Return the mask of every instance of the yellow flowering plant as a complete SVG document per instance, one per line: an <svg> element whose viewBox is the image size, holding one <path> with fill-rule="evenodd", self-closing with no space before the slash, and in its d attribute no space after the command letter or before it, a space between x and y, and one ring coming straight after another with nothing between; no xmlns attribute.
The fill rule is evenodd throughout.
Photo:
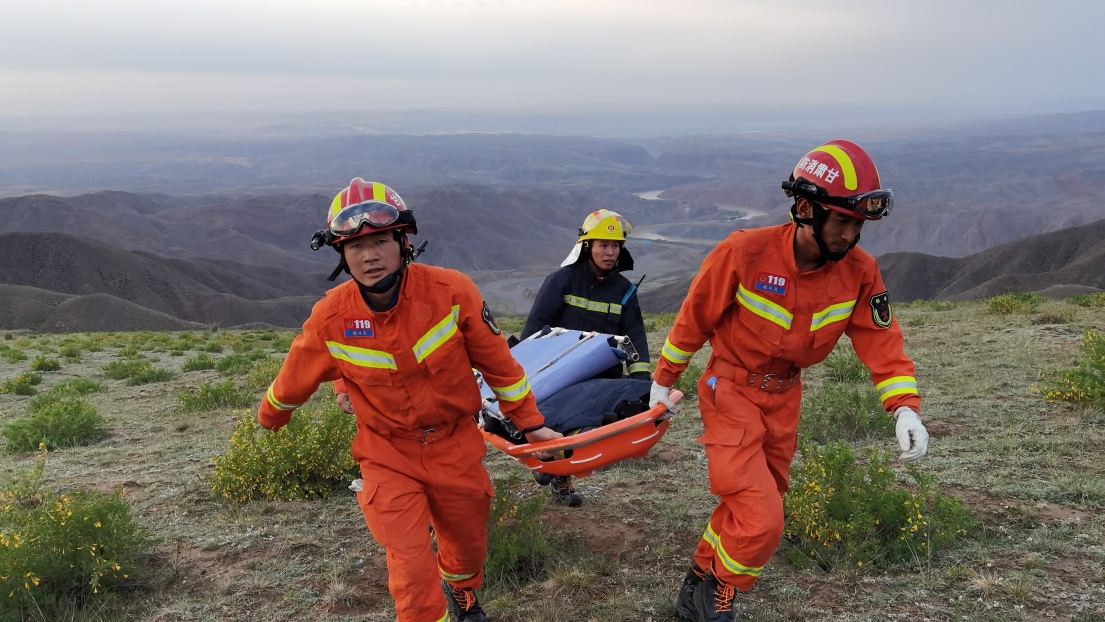
<svg viewBox="0 0 1105 622"><path fill-rule="evenodd" d="M484 568L485 580L488 585L516 588L529 582L542 569L544 561L551 550L541 518L545 496L532 494L527 491L534 487L524 482L519 474L512 471L508 476L493 480L496 495L492 501L488 524L488 553Z"/></svg>
<svg viewBox="0 0 1105 622"><path fill-rule="evenodd" d="M326 405L308 406L296 411L287 425L275 432L262 428L251 410L235 411L237 424L225 451L214 458L212 471L205 476L206 483L215 496L231 502L243 502L253 499L286 500L304 500L325 497L357 477L359 471L350 450L356 431L356 418L341 411L332 401Z"/></svg>
<svg viewBox="0 0 1105 622"><path fill-rule="evenodd" d="M43 474L47 453L42 448L33 466L16 475L13 480L0 487L0 621L27 619L31 611L50 620L53 608L71 601L80 604L103 597L113 589L134 581L140 558L148 549L150 539L145 529L135 522L120 490L109 495L93 491L73 490L56 493L45 485Z"/></svg>
<svg viewBox="0 0 1105 622"><path fill-rule="evenodd" d="M873 565L885 567L919 562L956 537L967 535L976 525L976 518L958 500L937 490L932 477L924 474L914 465L907 465L907 473L914 483L910 486L900 485L896 471L890 467L890 454L873 452L865 464L860 462L846 443L823 445L803 440L799 447L800 457L791 467L791 489L783 499L787 521L783 538L793 546L787 556L794 562L806 563L811 560L826 570L844 568L856 570Z"/></svg>
<svg viewBox="0 0 1105 622"><path fill-rule="evenodd" d="M1042 386L1033 387L1049 401L1062 401L1085 404L1105 409L1105 333L1091 328L1084 333L1080 343L1082 360L1077 367L1063 370L1053 379Z"/></svg>

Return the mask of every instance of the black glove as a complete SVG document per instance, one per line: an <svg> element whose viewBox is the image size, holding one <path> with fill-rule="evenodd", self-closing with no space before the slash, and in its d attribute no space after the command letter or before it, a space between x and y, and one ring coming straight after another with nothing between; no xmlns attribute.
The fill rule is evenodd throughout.
<svg viewBox="0 0 1105 622"><path fill-rule="evenodd" d="M641 380L650 381L652 380L650 372L643 371L641 372L637 372L630 374L630 378L636 380Z"/></svg>

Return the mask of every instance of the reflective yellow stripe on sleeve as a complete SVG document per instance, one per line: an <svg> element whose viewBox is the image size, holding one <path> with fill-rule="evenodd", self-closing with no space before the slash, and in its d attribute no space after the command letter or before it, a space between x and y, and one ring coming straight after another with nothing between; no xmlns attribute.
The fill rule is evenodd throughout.
<svg viewBox="0 0 1105 622"><path fill-rule="evenodd" d="M628 368L629 373L631 374L650 371L650 367L649 363L645 362L636 362L629 365Z"/></svg>
<svg viewBox="0 0 1105 622"><path fill-rule="evenodd" d="M668 360L675 365L682 365L688 362L694 353L685 351L673 345L667 338L661 352L662 357Z"/></svg>
<svg viewBox="0 0 1105 622"><path fill-rule="evenodd" d="M717 533L713 530L712 526L708 524L707 529L703 536L703 540L715 551L717 558L721 561L725 568L734 574L758 577L762 571L762 567L751 567L741 564L730 557L721 544L720 538Z"/></svg>
<svg viewBox="0 0 1105 622"><path fill-rule="evenodd" d="M615 303L607 303L589 300L585 298L572 295L563 295L563 302L567 305L591 311L603 313L621 314L622 310L622 305Z"/></svg>
<svg viewBox="0 0 1105 622"><path fill-rule="evenodd" d="M517 401L523 399L531 390L527 377L523 375L520 381L506 387L499 387L489 386L500 400L509 401Z"/></svg>
<svg viewBox="0 0 1105 622"><path fill-rule="evenodd" d="M397 369L394 357L386 352L356 347L336 342L326 341L329 352L333 357L361 367L389 369L393 370Z"/></svg>
<svg viewBox="0 0 1105 622"><path fill-rule="evenodd" d="M428 331L424 336L417 341L413 348L416 359L420 363L456 333L460 310L459 305L453 305L451 313Z"/></svg>
<svg viewBox="0 0 1105 622"><path fill-rule="evenodd" d="M857 302L853 300L832 305L824 309L813 314L810 331L815 331L832 323L847 320L850 316Z"/></svg>
<svg viewBox="0 0 1105 622"><path fill-rule="evenodd" d="M450 617L448 611L446 611L446 612L442 617L435 621L436 622L449 622Z"/></svg>
<svg viewBox="0 0 1105 622"><path fill-rule="evenodd" d="M284 411L291 411L303 405L301 404L296 404L284 403L276 399L272 385L271 384L267 391L266 396L267 401L276 409Z"/></svg>
<svg viewBox="0 0 1105 622"><path fill-rule="evenodd" d="M915 377L911 376L896 376L879 383L875 387L881 401L885 403L888 399L897 395L908 394L919 395Z"/></svg>
<svg viewBox="0 0 1105 622"><path fill-rule="evenodd" d="M739 284L737 293L735 297L739 304L753 313L778 325L787 330L791 329L793 317L791 313L781 306L770 301L744 288L743 284Z"/></svg>

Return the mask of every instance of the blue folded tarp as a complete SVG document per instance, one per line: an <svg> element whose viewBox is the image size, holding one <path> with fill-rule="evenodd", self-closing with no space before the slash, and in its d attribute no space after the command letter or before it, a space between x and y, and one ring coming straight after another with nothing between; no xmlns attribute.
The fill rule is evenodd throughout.
<svg viewBox="0 0 1105 622"><path fill-rule="evenodd" d="M531 389L539 403L567 387L592 378L598 374L618 364L627 356L625 351L610 343L610 335L600 333L586 339L580 339L590 333L570 330L559 334L520 341L511 350L511 354L523 367L527 375ZM484 382L481 390L485 399L494 397L493 392Z"/></svg>

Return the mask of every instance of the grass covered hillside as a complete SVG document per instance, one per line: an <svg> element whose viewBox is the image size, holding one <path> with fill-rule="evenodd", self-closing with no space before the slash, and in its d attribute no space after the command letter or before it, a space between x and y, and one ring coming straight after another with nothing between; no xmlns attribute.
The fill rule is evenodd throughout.
<svg viewBox="0 0 1105 622"><path fill-rule="evenodd" d="M278 435L255 428L254 410L295 333L291 331L61 334L0 333L0 621L394 620L383 550L373 542L348 484L355 471L347 449L353 426L324 387ZM1105 301L1100 294L1056 302L1032 295L1009 294L981 301L896 306L925 401L921 413L931 435L929 455L913 470L899 463L892 431L863 369L846 342L823 364L806 371L801 451L792 471L787 536L754 588L736 600L743 620L965 620L969 621L1105 620ZM502 622L675 621L674 596L715 501L708 491L701 422L693 394L649 457L605 468L576 484L587 500L581 508L559 507L518 465L492 449L485 460L498 492L490 523L492 546L481 600L492 619ZM674 316L648 316L651 351L657 353ZM704 366L709 352L697 354L688 375ZM522 319L508 317L503 328L518 331Z"/></svg>

